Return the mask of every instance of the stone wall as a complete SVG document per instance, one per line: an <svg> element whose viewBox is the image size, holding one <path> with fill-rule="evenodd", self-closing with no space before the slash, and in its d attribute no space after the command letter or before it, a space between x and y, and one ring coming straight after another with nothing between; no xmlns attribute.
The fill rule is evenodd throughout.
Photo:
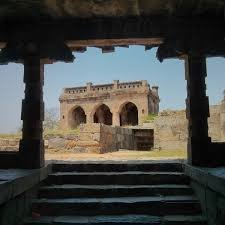
<svg viewBox="0 0 225 225"><path fill-rule="evenodd" d="M57 136L47 137L46 145L46 149L60 149L71 150L75 152L90 152L103 153L111 151L115 151L121 148L126 149L135 149L135 139L137 139L133 133L132 129L121 127L113 127L101 124L94 123L80 124L80 133L76 135ZM188 125L185 110L174 111L170 110L166 110L159 113L159 115L150 123L143 124L142 128L154 129L154 148L168 150L187 150L187 139L188 135L187 128ZM212 139L213 142L225 142L225 100L223 100L221 105L210 106L210 118L208 119L209 129L209 135ZM18 151L19 139L0 139L0 151Z"/></svg>
<svg viewBox="0 0 225 225"><path fill-rule="evenodd" d="M221 111L221 105L213 105L215 106L210 106L210 117L208 118L209 134L209 135L212 139L212 141L217 142L222 141L221 132L221 123L220 119Z"/></svg>
<svg viewBox="0 0 225 225"><path fill-rule="evenodd" d="M80 130L79 134L75 135L69 135L62 137L51 137L48 141L48 145L46 149L53 149L57 150L71 151L77 153L104 153L117 151L121 149L137 150L138 142L138 138L143 134L145 138L147 133L149 136L148 131L146 134L146 129L135 129L119 127L108 126L108 125L92 123L93 124L84 124L80 125ZM147 149L148 151L152 146L152 145ZM140 131L138 136L137 131Z"/></svg>
<svg viewBox="0 0 225 225"><path fill-rule="evenodd" d="M133 134L131 129L125 128L108 126L103 124L96 124L92 123L94 124L85 124L80 126L81 131L80 136L83 142L87 143L88 140L91 145L90 146L86 146L87 151L90 152L104 153L109 152L117 151L120 149L134 149L134 144L133 140L134 140ZM80 143L81 142L76 143L79 145Z"/></svg>
<svg viewBox="0 0 225 225"><path fill-rule="evenodd" d="M45 137L45 147L46 151L50 150L61 151L59 150L71 151L77 153L103 153L117 151L121 148L128 149L134 149L133 134L131 129L125 128L108 126L103 124L91 123L93 124L84 124L80 125L79 132L78 134L64 135L53 135ZM19 145L19 139L0 139L0 151L18 151Z"/></svg>
<svg viewBox="0 0 225 225"><path fill-rule="evenodd" d="M101 139L100 141L102 145L102 152L106 152L110 150L108 149L111 149L111 151L117 151L120 149L128 149L133 150L134 148L134 138L132 130L127 128L115 127L107 126L102 124L101 127Z"/></svg>
<svg viewBox="0 0 225 225"><path fill-rule="evenodd" d="M8 139L6 138L0 138L0 151L18 151L19 145L19 143L20 139L18 138L12 138Z"/></svg>
<svg viewBox="0 0 225 225"><path fill-rule="evenodd" d="M15 169L1 170L0 175L0 194L1 192L0 199L0 225L20 225L24 224L23 222L26 217L31 216L31 206L34 198L38 197L38 188L40 187L40 183L47 178L48 174L52 172L50 163L49 165L40 169L30 170L21 170Z"/></svg>
<svg viewBox="0 0 225 225"><path fill-rule="evenodd" d="M154 130L155 148L160 149L171 150L175 150L186 149L187 147L187 136L188 138L187 129L187 124L186 115L184 110L180 110L182 111L164 111L160 113L158 117L155 118L153 125Z"/></svg>
<svg viewBox="0 0 225 225"><path fill-rule="evenodd" d="M185 173L189 176L191 181L190 183L196 194L201 203L202 209L205 216L207 220L209 225L224 225L225 217L225 177L224 168L199 168L191 166L192 165L185 164Z"/></svg>
<svg viewBox="0 0 225 225"><path fill-rule="evenodd" d="M71 135L59 136L48 137L46 149L47 152L49 148L50 149L58 150L71 151L77 153L105 153L110 152L117 151L122 148L125 149L134 149L134 135L131 129L125 128L108 126L103 124L91 123L93 124L81 124L79 130L80 130L79 134L75 135Z"/></svg>
<svg viewBox="0 0 225 225"><path fill-rule="evenodd" d="M158 116L150 123L143 124L142 126L154 129L155 148L157 149L174 150L187 149L188 128L188 122L186 118L186 114L185 110L178 110L174 111L170 110L165 110L160 112ZM216 105L210 106L210 116L208 120L209 130L209 135L212 139L213 142L220 142L225 141L225 103L220 105Z"/></svg>

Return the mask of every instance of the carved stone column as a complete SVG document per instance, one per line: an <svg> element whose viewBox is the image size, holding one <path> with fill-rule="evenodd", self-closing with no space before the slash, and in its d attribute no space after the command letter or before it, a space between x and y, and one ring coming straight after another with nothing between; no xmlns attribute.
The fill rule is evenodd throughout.
<svg viewBox="0 0 225 225"><path fill-rule="evenodd" d="M89 124L94 123L94 121L93 116L91 112L86 112L86 120L87 118L86 123Z"/></svg>
<svg viewBox="0 0 225 225"><path fill-rule="evenodd" d="M20 142L20 163L22 168L28 168L32 169L36 168L40 168L44 166L44 149L43 130L43 126L42 122L44 119L44 109L43 94L44 72L44 65L41 63L40 56L32 54L24 58L24 73L25 93L25 97L22 103L22 113L21 118L23 121L23 130L22 139Z"/></svg>
<svg viewBox="0 0 225 225"><path fill-rule="evenodd" d="M209 107L209 103L208 98L206 95L206 88L205 79L207 75L206 64L206 58L202 56L189 56L185 60L185 74L187 82L187 88L186 111L188 122L188 135L189 133L188 142L188 162L193 165L199 166L203 166L208 164L209 156L209 151L211 140L208 136L208 127Z"/></svg>
<svg viewBox="0 0 225 225"><path fill-rule="evenodd" d="M113 112L113 126L120 126L120 116L118 112Z"/></svg>

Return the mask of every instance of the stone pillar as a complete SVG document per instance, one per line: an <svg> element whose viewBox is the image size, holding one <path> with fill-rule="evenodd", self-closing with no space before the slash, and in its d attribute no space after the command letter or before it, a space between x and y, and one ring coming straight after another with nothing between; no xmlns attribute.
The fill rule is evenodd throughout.
<svg viewBox="0 0 225 225"><path fill-rule="evenodd" d="M93 83L89 82L87 84L87 92L90 92L91 90L92 84Z"/></svg>
<svg viewBox="0 0 225 225"><path fill-rule="evenodd" d="M114 80L113 83L113 89L118 89L119 87L119 80Z"/></svg>
<svg viewBox="0 0 225 225"><path fill-rule="evenodd" d="M39 56L33 54L28 56L24 60L24 73L25 93L25 97L22 103L22 113L21 118L23 121L23 130L22 139L20 142L20 163L22 168L27 168L31 169L40 168L44 166L44 149L43 130L43 126L42 122L44 118L44 110L43 93L44 71L44 64L42 64Z"/></svg>
<svg viewBox="0 0 225 225"><path fill-rule="evenodd" d="M188 56L185 61L185 75L187 82L187 90L186 109L186 113L188 121L188 162L193 165L198 166L203 166L208 164L209 156L209 151L211 140L208 136L208 127L209 107L209 103L208 98L206 95L206 90L205 77L207 76L206 63L206 58L204 57Z"/></svg>
<svg viewBox="0 0 225 225"><path fill-rule="evenodd" d="M113 112L113 124L111 125L116 126L120 126L120 116L118 112Z"/></svg>
<svg viewBox="0 0 225 225"><path fill-rule="evenodd" d="M143 123L142 110L142 108L141 107L137 107L138 109L138 124L136 125L142 125Z"/></svg>
<svg viewBox="0 0 225 225"><path fill-rule="evenodd" d="M91 113L87 112L86 113L86 122L87 124L94 123L94 119Z"/></svg>

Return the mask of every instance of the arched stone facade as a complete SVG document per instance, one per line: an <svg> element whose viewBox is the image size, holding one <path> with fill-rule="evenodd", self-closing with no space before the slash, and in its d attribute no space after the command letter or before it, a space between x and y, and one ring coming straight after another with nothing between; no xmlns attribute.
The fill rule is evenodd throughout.
<svg viewBox="0 0 225 225"><path fill-rule="evenodd" d="M86 115L84 110L81 106L77 106L73 108L72 108L69 113L68 118L69 122L68 123L70 128L72 129L77 128L80 124L85 123L86 123Z"/></svg>
<svg viewBox="0 0 225 225"><path fill-rule="evenodd" d="M81 107L86 117L86 123L103 123L109 125L120 126L133 125L133 126L142 124L144 118L150 113L158 113L159 107L159 102L158 89L156 86L151 89L147 81L140 81L121 83L118 80L111 84L101 85L93 85L89 82L86 87L66 88L60 98L60 124L62 129L68 129L74 126L74 122L71 113L76 107ZM78 123L81 118L78 116Z"/></svg>
<svg viewBox="0 0 225 225"><path fill-rule="evenodd" d="M112 114L109 107L107 105L103 104L101 104L96 110L93 116L94 122L95 123L102 123L108 125L112 125Z"/></svg>
<svg viewBox="0 0 225 225"><path fill-rule="evenodd" d="M129 125L133 126L138 125L138 109L136 105L134 103L130 102L125 102L127 103L122 104L120 108L121 108L119 112L120 120L120 126L129 126Z"/></svg>

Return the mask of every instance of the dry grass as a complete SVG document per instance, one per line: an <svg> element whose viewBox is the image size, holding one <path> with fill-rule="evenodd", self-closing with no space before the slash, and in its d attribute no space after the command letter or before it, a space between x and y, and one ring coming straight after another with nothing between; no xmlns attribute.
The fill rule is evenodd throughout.
<svg viewBox="0 0 225 225"><path fill-rule="evenodd" d="M20 139L22 137L22 133L13 133L11 134L0 134L0 138L3 139Z"/></svg>
<svg viewBox="0 0 225 225"><path fill-rule="evenodd" d="M58 151L51 150L50 152L49 149L46 153L46 159L49 160L55 160L76 161L119 161L148 160L155 160L180 159L182 160L187 158L187 154L186 151L182 150L172 150L150 151L130 151L124 150L116 152L102 154L86 153L76 153L57 150Z"/></svg>
<svg viewBox="0 0 225 225"><path fill-rule="evenodd" d="M44 138L55 136L59 136L63 137L67 135L78 135L80 131L79 129L64 130L54 129L46 129L44 132ZM22 132L18 132L18 133L0 134L0 138L5 139L17 139L22 137Z"/></svg>

